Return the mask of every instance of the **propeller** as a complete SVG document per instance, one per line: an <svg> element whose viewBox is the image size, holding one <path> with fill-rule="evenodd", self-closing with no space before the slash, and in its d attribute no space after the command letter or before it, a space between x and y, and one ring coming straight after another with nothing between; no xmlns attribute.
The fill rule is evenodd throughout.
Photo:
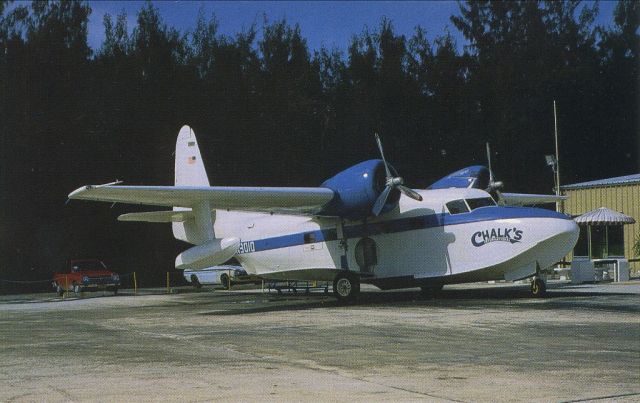
<svg viewBox="0 0 640 403"><path fill-rule="evenodd" d="M386 176L384 189L377 199L373 206L372 211L375 216L378 216L381 212L387 201L389 195L393 189L397 189L407 196L415 200L419 201L423 200L422 196L413 190L405 186L403 178L398 176L394 177L386 160L384 155L383 148L379 135L375 133L376 140L385 169Z"/></svg>
<svg viewBox="0 0 640 403"><path fill-rule="evenodd" d="M491 157L490 146L487 141L486 146L487 159L489 172L489 183L486 189L485 189L496 201L500 201L502 198L500 191L504 186L503 181L495 181L491 165Z"/></svg>

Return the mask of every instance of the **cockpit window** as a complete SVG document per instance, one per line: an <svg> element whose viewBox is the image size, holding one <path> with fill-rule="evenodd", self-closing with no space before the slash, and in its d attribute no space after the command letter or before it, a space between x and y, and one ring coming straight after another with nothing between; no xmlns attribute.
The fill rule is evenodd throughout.
<svg viewBox="0 0 640 403"><path fill-rule="evenodd" d="M466 201L468 205L471 210L474 210L478 208L490 206L496 206L495 202L492 198L486 197L488 198L466 199Z"/></svg>
<svg viewBox="0 0 640 403"><path fill-rule="evenodd" d="M447 203L446 204L447 209L448 209L451 214L457 214L470 212L464 200L460 199L461 200L454 200Z"/></svg>

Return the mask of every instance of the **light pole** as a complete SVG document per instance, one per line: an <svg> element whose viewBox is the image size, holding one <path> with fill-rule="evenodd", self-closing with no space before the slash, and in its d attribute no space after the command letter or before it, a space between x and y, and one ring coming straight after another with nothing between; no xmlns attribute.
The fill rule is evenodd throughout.
<svg viewBox="0 0 640 403"><path fill-rule="evenodd" d="M553 174L554 182L554 191L557 196L558 192L557 179L556 175L557 171L557 160L555 156L556 155L545 155L546 162L547 166L551 167L554 175Z"/></svg>

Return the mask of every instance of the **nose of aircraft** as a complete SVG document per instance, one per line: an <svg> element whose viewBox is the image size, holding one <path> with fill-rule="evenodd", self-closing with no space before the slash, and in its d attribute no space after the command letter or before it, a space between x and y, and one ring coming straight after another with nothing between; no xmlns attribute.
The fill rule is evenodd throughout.
<svg viewBox="0 0 640 403"><path fill-rule="evenodd" d="M546 216L547 219L539 223L539 227L541 238L546 239L538 244L536 249L539 254L539 263L545 266L549 266L560 260L568 254L574 247L578 239L580 231L579 227L575 221L566 215L554 212L549 212Z"/></svg>
<svg viewBox="0 0 640 403"><path fill-rule="evenodd" d="M523 239L525 243L530 242L528 255L538 262L541 267L549 267L563 258L572 250L578 240L579 232L579 228L575 221L568 216L564 214L549 210L537 208L505 208L504 216L511 215L515 218L522 217Z"/></svg>
<svg viewBox="0 0 640 403"><path fill-rule="evenodd" d="M572 219L568 219L557 219L558 223L555 224L558 235L565 238L566 246L570 251L574 247L578 239L580 231L579 227L576 222Z"/></svg>
<svg viewBox="0 0 640 403"><path fill-rule="evenodd" d="M575 221L565 214L553 211L541 209L535 209L538 217L545 219L540 222L541 229L545 230L548 234L547 236L557 240L555 243L559 246L564 246L567 253L574 247L579 235L579 227Z"/></svg>

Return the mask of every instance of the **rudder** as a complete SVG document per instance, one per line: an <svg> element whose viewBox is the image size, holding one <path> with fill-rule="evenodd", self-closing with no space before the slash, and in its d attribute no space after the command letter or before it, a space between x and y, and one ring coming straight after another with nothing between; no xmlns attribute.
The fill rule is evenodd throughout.
<svg viewBox="0 0 640 403"><path fill-rule="evenodd" d="M175 154L175 186L209 186L209 180L203 162L195 134L191 127L184 125L180 130L177 138Z"/></svg>
<svg viewBox="0 0 640 403"><path fill-rule="evenodd" d="M176 141L175 160L175 186L210 186L195 134L191 127L184 125L180 130ZM172 223L172 229L174 238L187 242L198 245L211 240L214 238L213 227L213 222L215 219L215 211L212 212L208 202L201 202L193 208L194 217L182 222L176 222ZM188 210L181 207L174 207L173 210L177 211Z"/></svg>

